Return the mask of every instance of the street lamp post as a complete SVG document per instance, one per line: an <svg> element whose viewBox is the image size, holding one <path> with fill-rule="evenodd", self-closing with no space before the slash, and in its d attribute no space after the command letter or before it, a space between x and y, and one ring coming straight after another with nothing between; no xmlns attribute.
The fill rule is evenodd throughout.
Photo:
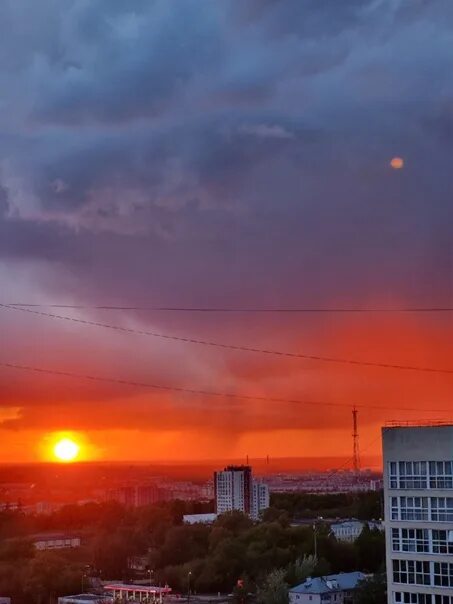
<svg viewBox="0 0 453 604"><path fill-rule="evenodd" d="M314 556L316 560L317 558L317 527L315 522L313 525L314 549Z"/></svg>
<svg viewBox="0 0 453 604"><path fill-rule="evenodd" d="M190 570L188 573L188 592L187 603L190 604L191 586L191 576L192 572Z"/></svg>
<svg viewBox="0 0 453 604"><path fill-rule="evenodd" d="M149 585L150 589L152 588L153 582L154 570L150 569L148 569L149 579ZM153 601L155 601L155 591L153 594ZM151 599L151 590L150 592L149 597L149 602Z"/></svg>

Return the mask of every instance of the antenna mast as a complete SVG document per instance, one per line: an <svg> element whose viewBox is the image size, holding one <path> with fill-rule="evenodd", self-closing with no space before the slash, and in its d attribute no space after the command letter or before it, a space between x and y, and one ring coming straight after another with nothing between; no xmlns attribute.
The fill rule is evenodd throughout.
<svg viewBox="0 0 453 604"><path fill-rule="evenodd" d="M353 421L353 469L356 474L360 472L360 456L359 445L358 422L358 412L355 406L352 411Z"/></svg>

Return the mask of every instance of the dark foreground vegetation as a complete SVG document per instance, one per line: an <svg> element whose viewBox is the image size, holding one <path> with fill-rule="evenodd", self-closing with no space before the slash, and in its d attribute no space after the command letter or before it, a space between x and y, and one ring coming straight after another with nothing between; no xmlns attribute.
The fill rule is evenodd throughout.
<svg viewBox="0 0 453 604"><path fill-rule="evenodd" d="M291 518L331 517L334 512L355 509L357 516L374 515L379 506L379 497L374 494L353 497L333 496L280 495L273 497L272 506L264 515L263 522L255 523L243 515L235 512L221 516L213 525L183 525L182 514L209 511L209 504L198 504L175 501L137 509L126 509L114 503L98 504L92 503L81 506L69 505L49 516L26 516L16 512L0 513L0 595L13 597L15 604L52 602L59 595L80 592L88 583L88 575L117 580L133 580L137 578L128 567L128 559L134 556L146 556L147 568L152 571L154 583L167 583L176 591L186 593L189 571L192 591L199 593L233 592L239 578L243 580L244 590L258 594L259 600L265 602L280 601L275 593L283 593L284 587L302 581L306 576L356 570L375 572L382 568L384 559L384 538L380 532L365 530L354 544L339 543L329 533L328 526L320 520L316 520L316 560L314 527L311 522L302 526L291 526ZM44 531L62 531L82 536L82 547L76 549L36 552L32 542L32 535Z"/></svg>

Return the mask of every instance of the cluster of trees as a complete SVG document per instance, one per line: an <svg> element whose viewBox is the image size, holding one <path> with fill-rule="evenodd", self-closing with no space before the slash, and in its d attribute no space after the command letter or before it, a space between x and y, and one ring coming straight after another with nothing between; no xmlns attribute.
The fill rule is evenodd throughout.
<svg viewBox="0 0 453 604"><path fill-rule="evenodd" d="M133 580L127 561L131 556L146 555L155 582L171 585L174 590L186 593L190 574L191 589L198 593L231 592L240 578L243 589L257 593L259 600L266 604L278 604L288 585L294 585L308 576L356 570L375 572L384 565L384 538L380 532L366 529L354 544L338 542L331 536L327 525L317 521L316 532L317 559L314 558L315 540L312 525L292 526L288 517L300 510L316 510L318 516L325 515L335 501L315 496L285 496L273 500L274 506L266 512L263 521L257 524L237 511L220 516L213 525L183 525L182 514L202 510L184 502L173 502L136 509L127 509L113 503L66 507L48 517L28 517L12 512L0 514L0 594L12 596L17 603L28 602L39 604L59 595L80 592L88 564L92 573L106 579ZM79 531L83 538L83 547L70 551L36 552L28 535L41 530Z"/></svg>
<svg viewBox="0 0 453 604"><path fill-rule="evenodd" d="M291 519L303 518L316 518L320 516L327 518L357 518L363 520L380 519L383 515L383 496L381 491L372 491L356 494L345 493L335 494L278 493L271 494L271 508L269 512L276 510L287 513Z"/></svg>

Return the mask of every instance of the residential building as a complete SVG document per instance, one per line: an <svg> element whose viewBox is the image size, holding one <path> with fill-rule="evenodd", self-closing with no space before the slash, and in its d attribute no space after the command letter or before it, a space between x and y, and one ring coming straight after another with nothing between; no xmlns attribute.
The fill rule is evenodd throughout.
<svg viewBox="0 0 453 604"><path fill-rule="evenodd" d="M173 589L167 586L139 585L118 583L104 584L104 592L110 596L112 596L114 602L118 601L131 602L131 601L140 602L144 600L148 602L157 600L162 601L163 597L170 595Z"/></svg>
<svg viewBox="0 0 453 604"><path fill-rule="evenodd" d="M153 504L160 500L160 493L158 487L153 484L149 485L136 485L122 486L108 490L106 497L108 501L115 501L127 507L140 507Z"/></svg>
<svg viewBox="0 0 453 604"><path fill-rule="evenodd" d="M145 555L141 556L131 556L127 558L127 568L130 570L136 571L140 573L143 573L147 571L149 567L149 556Z"/></svg>
<svg viewBox="0 0 453 604"><path fill-rule="evenodd" d="M250 515L251 509L252 481L252 470L250 466L228 466L222 471L214 473L215 498L216 502L216 512L219 514L234 510L238 510Z"/></svg>
<svg viewBox="0 0 453 604"><path fill-rule="evenodd" d="M388 600L389 604L453 604L453 425L449 424L426 425L395 425L383 428L384 483Z"/></svg>
<svg viewBox="0 0 453 604"><path fill-rule="evenodd" d="M352 604L354 591L358 587L359 583L366 578L366 575L360 572L350 572L314 578L309 578L303 583L290 589L289 592L289 604Z"/></svg>
<svg viewBox="0 0 453 604"><path fill-rule="evenodd" d="M222 471L214 472L214 484L216 507L216 513L221 514L229 511L238 510L248 515L254 519L258 519L260 512L269 506L269 493L267 485L253 481L252 474L252 468L249 466L228 466Z"/></svg>
<svg viewBox="0 0 453 604"><path fill-rule="evenodd" d="M355 519L350 519L334 523L330 525L331 532L337 540L352 543L358 538L366 526L371 530L383 530L383 526L381 522L369 521L362 521Z"/></svg>
<svg viewBox="0 0 453 604"><path fill-rule="evenodd" d="M183 516L183 522L186 524L212 524L218 517L216 513L203 513L199 514L188 514Z"/></svg>
<svg viewBox="0 0 453 604"><path fill-rule="evenodd" d="M58 598L58 604L112 604L113 600L111 597L102 596L94 594L87 593L83 593L83 594L63 596Z"/></svg>
<svg viewBox="0 0 453 604"><path fill-rule="evenodd" d="M41 551L43 550L47 550L71 548L77 548L81 546L81 541L80 537L72 535L56 533L45 533L34 535L31 538L36 549Z"/></svg>
<svg viewBox="0 0 453 604"><path fill-rule="evenodd" d="M255 519L259 519L260 512L270 507L270 500L269 489L267 484L261 482L253 481L252 484L252 500L251 517Z"/></svg>

